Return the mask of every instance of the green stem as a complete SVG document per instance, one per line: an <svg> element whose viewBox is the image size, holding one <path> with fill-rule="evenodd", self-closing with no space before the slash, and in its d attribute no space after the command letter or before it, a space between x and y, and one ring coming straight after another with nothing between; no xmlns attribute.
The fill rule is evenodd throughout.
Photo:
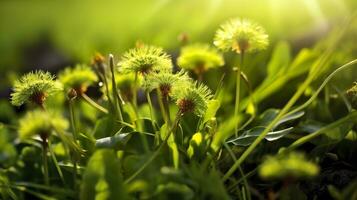
<svg viewBox="0 0 357 200"><path fill-rule="evenodd" d="M168 97L166 96L164 97L162 97L164 108L165 114L166 112L167 122L170 127L171 126L171 122L170 111Z"/></svg>
<svg viewBox="0 0 357 200"><path fill-rule="evenodd" d="M151 122L154 130L156 133L157 129L156 131L156 126L155 124L156 120L154 112L152 103L150 94L147 90L146 92L146 95L149 106L151 118Z"/></svg>
<svg viewBox="0 0 357 200"><path fill-rule="evenodd" d="M239 110L240 98L240 84L241 68L243 67L244 57L244 51L241 52L240 62L240 66L237 67L236 76L236 91L235 102L234 117L238 117ZM238 134L239 122L237 120L235 128L235 135L237 138Z"/></svg>
<svg viewBox="0 0 357 200"><path fill-rule="evenodd" d="M116 83L114 69L114 58L112 54L110 54L109 57L109 62L112 78L112 83L113 91L112 89L113 94L114 102L116 110L117 118L118 116L119 121L123 121L122 108L122 102L118 92L118 89Z"/></svg>
<svg viewBox="0 0 357 200"><path fill-rule="evenodd" d="M72 99L70 100L69 101L70 119L73 136L74 143L77 144L78 144L77 139L78 139L76 126L75 121L74 105L73 107L74 100ZM73 165L73 182L75 190L77 190L77 158L77 154L74 150L73 153L72 157Z"/></svg>
<svg viewBox="0 0 357 200"><path fill-rule="evenodd" d="M356 121L357 113L357 111L353 111L348 115L326 126L310 134L303 137L302 137L291 144L286 150L291 151L289 150L293 150L305 143L320 135L325 133L329 130L339 127L343 124L347 122L354 121Z"/></svg>
<svg viewBox="0 0 357 200"><path fill-rule="evenodd" d="M127 184L129 183L141 173L159 154L164 146L167 142L171 134L171 133L175 132L176 127L182 115L183 114L179 111L176 116L175 120L170 129L166 134L166 135L163 141L157 149L145 163L132 175L126 180L125 179L125 184Z"/></svg>
<svg viewBox="0 0 357 200"><path fill-rule="evenodd" d="M170 116L167 116L167 112L165 110L165 106L163 100L162 93L161 95L160 89L157 89L157 92L158 100L161 112L164 119L165 124L168 124L168 117Z"/></svg>
<svg viewBox="0 0 357 200"><path fill-rule="evenodd" d="M100 105L98 104L85 94L83 93L81 96L88 104L102 112L106 114L108 114L108 110Z"/></svg>
<svg viewBox="0 0 357 200"><path fill-rule="evenodd" d="M137 92L138 87L137 82L138 78L138 74L136 71L134 79L133 92L133 100L132 98L134 108L135 110L136 113L137 111L137 94L138 90Z"/></svg>
<svg viewBox="0 0 357 200"><path fill-rule="evenodd" d="M47 152L48 145L47 138L42 138L42 153L43 165L44 181L45 185L48 186L50 185L49 180L48 162L47 156L48 150Z"/></svg>

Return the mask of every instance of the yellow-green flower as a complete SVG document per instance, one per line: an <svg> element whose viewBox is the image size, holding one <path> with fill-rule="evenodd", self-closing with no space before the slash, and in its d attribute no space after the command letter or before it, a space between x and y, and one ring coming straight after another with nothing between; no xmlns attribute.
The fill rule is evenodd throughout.
<svg viewBox="0 0 357 200"><path fill-rule="evenodd" d="M182 48L181 51L180 55L177 61L177 63L179 67L187 70L191 70L198 74L199 74L211 68L213 68L220 67L224 65L224 60L222 54L220 53L214 48L206 44L192 44L194 45L189 45Z"/></svg>
<svg viewBox="0 0 357 200"><path fill-rule="evenodd" d="M241 53L245 53L257 51L265 49L269 45L268 36L265 30L261 26L256 23L249 20L243 19L232 19L221 25L220 29L216 33L214 40L214 45L221 49L225 51L234 51L239 54Z"/></svg>
<svg viewBox="0 0 357 200"><path fill-rule="evenodd" d="M182 70L176 74L164 72L158 73L152 73L145 77L145 78L142 85L147 91L151 91L155 89L159 89L164 97L166 97L170 95L174 86L178 86L184 87L184 85L191 81L191 80L187 74L187 73Z"/></svg>
<svg viewBox="0 0 357 200"><path fill-rule="evenodd" d="M39 70L40 71L31 72L22 76L19 80L15 81L13 89L13 93L11 95L11 103L16 106L20 106L28 101L31 101L39 105L42 105L47 97L55 93L63 90L63 87L61 83L55 80L55 76L51 75L50 73Z"/></svg>
<svg viewBox="0 0 357 200"><path fill-rule="evenodd" d="M93 84L98 81L98 78L96 74L89 66L85 65L77 65L73 68L65 68L59 75L59 79L63 84L66 89L70 89L71 88L75 89L78 94L82 94L82 93L86 92L88 86L92 85Z"/></svg>
<svg viewBox="0 0 357 200"><path fill-rule="evenodd" d="M192 112L196 114L198 116L203 116L207 109L207 104L209 100L213 97L210 89L206 86L202 84L195 83L191 83L191 84L182 85L178 85L174 87L173 86L172 95L181 113L185 114L186 113Z"/></svg>
<svg viewBox="0 0 357 200"><path fill-rule="evenodd" d="M166 71L164 72L172 71L172 64L170 56L164 52L162 48L147 45L143 45L136 48L132 49L127 52L121 57L121 61L119 63L119 70L123 73L138 73L144 75L153 72L158 73L156 72L161 72Z"/></svg>
<svg viewBox="0 0 357 200"><path fill-rule="evenodd" d="M63 131L67 129L69 125L67 120L57 113L52 111L35 110L27 113L23 118L19 120L19 136L22 140L31 138L35 136L38 136L46 138L55 130L59 130Z"/></svg>
<svg viewBox="0 0 357 200"><path fill-rule="evenodd" d="M309 178L318 175L319 171L319 167L314 162L309 161L305 158L304 154L296 152L292 152L287 154L279 154L275 156L271 156L267 157L261 165L259 169L259 174L262 178L267 179L295 178Z"/></svg>

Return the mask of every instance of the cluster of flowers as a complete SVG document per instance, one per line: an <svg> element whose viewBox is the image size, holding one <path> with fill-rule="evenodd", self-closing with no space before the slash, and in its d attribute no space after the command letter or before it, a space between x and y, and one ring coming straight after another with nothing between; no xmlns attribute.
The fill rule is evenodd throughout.
<svg viewBox="0 0 357 200"><path fill-rule="evenodd" d="M31 102L38 105L41 109L30 112L24 117L20 123L24 125L24 128L20 128L20 133L24 138L33 136L35 134L44 133L48 134L49 130L41 130L52 127L63 129L67 127L65 119L55 112L44 112L44 103L47 97L61 91L72 91L72 96L83 96L89 86L100 81L112 88L117 88L121 95L122 99L129 101L132 95L137 92L133 85L137 84L141 86L145 91L150 92L156 89L161 97L173 100L176 104L182 114L192 112L201 117L206 111L208 102L213 96L209 88L200 81L195 81L189 77L185 70L193 72L199 76L209 69L223 66L224 62L223 55L216 49L206 44L192 44L182 48L180 56L177 60L177 65L182 69L176 73L173 73L173 65L170 56L161 48L148 45L139 45L135 48L128 51L122 56L114 72L116 87L112 84L105 81L107 67L104 63L104 58L97 54L92 63L93 68L86 65L78 65L73 68L67 68L60 72L57 80L56 78L48 72L38 71L28 73L15 82L13 92L11 95L11 101L13 105L19 106L27 102ZM235 19L223 24L216 34L214 43L217 48L224 51L230 50L240 53L254 51L266 48L268 40L264 30L258 25L247 20ZM39 121L38 126L33 125L28 127L28 122Z"/></svg>

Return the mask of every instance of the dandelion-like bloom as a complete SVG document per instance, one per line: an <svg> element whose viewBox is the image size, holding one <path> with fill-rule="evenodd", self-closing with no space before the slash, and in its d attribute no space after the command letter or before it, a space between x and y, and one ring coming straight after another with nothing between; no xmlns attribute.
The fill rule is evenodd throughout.
<svg viewBox="0 0 357 200"><path fill-rule="evenodd" d="M214 68L219 67L224 65L224 60L222 54L218 52L215 48L213 48L206 44L194 44L182 48L180 55L177 61L179 67L187 70L191 70L198 74L202 73L211 68Z"/></svg>
<svg viewBox="0 0 357 200"><path fill-rule="evenodd" d="M98 78L96 74L89 66L85 65L77 65L73 68L66 68L59 74L59 78L60 82L62 82L65 88L69 89L71 88L75 89L78 94L82 94L85 93L88 87L98 81Z"/></svg>
<svg viewBox="0 0 357 200"><path fill-rule="evenodd" d="M268 40L268 36L263 28L259 25L254 22L244 19L232 19L223 24L220 28L216 33L214 40L214 45L223 50L227 51L231 50L237 52L238 54L257 51L265 49L268 45L269 41Z"/></svg>
<svg viewBox="0 0 357 200"><path fill-rule="evenodd" d="M195 83L191 83L183 86L179 85L174 87L172 93L172 95L181 113L185 114L186 113L192 112L196 114L198 116L203 116L207 109L207 104L209 100L213 97L211 93L211 90L206 86L202 84Z"/></svg>
<svg viewBox="0 0 357 200"><path fill-rule="evenodd" d="M43 105L45 98L55 93L63 90L63 87L61 83L55 80L55 76L51 75L50 73L39 70L40 71L31 72L22 76L19 80L15 81L13 89L13 93L11 95L11 103L16 106L19 106L23 104L28 101L31 101L39 105Z"/></svg>
<svg viewBox="0 0 357 200"><path fill-rule="evenodd" d="M259 173L262 178L269 179L276 179L289 177L298 178L307 178L315 176L319 173L319 167L314 163L306 159L304 154L296 152L292 152L287 154L281 154L274 156L267 157L261 165L259 169Z"/></svg>
<svg viewBox="0 0 357 200"><path fill-rule="evenodd" d="M22 140L31 138L34 136L39 136L42 138L48 138L52 131L55 130L61 130L63 131L67 129L69 125L67 120L57 113L52 111L34 110L35 111L28 112L19 122L19 136Z"/></svg>
<svg viewBox="0 0 357 200"><path fill-rule="evenodd" d="M175 74L165 72L157 73L152 73L145 77L145 78L142 85L147 91L151 91L155 89L159 89L163 97L167 97L171 94L172 90L172 89L175 85L179 87L184 87L184 85L190 83L191 80L187 74L187 73L182 70Z"/></svg>
<svg viewBox="0 0 357 200"><path fill-rule="evenodd" d="M155 73L162 72L172 72L172 64L170 56L164 52L162 48L151 46L146 45L142 45L142 46L132 49L127 52L121 57L121 61L119 63L119 68L122 73L134 73L134 74L138 73L143 75L147 75L148 73L155 72Z"/></svg>

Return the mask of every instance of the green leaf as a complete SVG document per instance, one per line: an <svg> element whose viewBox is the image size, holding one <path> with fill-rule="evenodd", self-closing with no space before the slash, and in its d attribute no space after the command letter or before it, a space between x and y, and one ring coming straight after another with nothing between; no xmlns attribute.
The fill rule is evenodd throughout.
<svg viewBox="0 0 357 200"><path fill-rule="evenodd" d="M203 134L199 132L193 135L190 141L188 149L187 148L187 153L190 158L192 158L194 155L199 156L201 153L201 149L202 145L201 145L203 141Z"/></svg>
<svg viewBox="0 0 357 200"><path fill-rule="evenodd" d="M80 197L81 200L89 200L120 199L129 199L126 189L124 188L123 179L120 169L121 169L119 161L115 154L112 150L97 150L90 159L84 172L83 179L81 184Z"/></svg>
<svg viewBox="0 0 357 200"><path fill-rule="evenodd" d="M255 127L251 129L247 131L246 131L240 136L234 139L227 141L227 143L233 143L234 145L243 146L247 146L251 144L260 134L264 131L265 127ZM294 127L290 127L282 130L268 132L268 133L265 137L266 140L271 141L277 140L292 132L293 128Z"/></svg>
<svg viewBox="0 0 357 200"><path fill-rule="evenodd" d="M268 78L272 78L278 75L279 72L283 72L287 70L284 70L287 68L291 60L290 46L289 45L286 41L280 41L275 47L273 52L272 57L269 62L267 69L268 73Z"/></svg>
<svg viewBox="0 0 357 200"><path fill-rule="evenodd" d="M119 149L123 149L124 147L124 146L129 139L130 137L128 136L132 133L122 133L114 136L97 139L95 145L98 148L108 148Z"/></svg>
<svg viewBox="0 0 357 200"><path fill-rule="evenodd" d="M115 119L113 116L109 115L98 120L95 126L94 133L93 131L93 136L96 138L102 138L110 136L112 136L120 129L120 125Z"/></svg>
<svg viewBox="0 0 357 200"><path fill-rule="evenodd" d="M208 103L206 112L203 119L203 124L210 120L211 118L215 117L216 113L218 110L220 106L220 101L216 100L210 100Z"/></svg>

